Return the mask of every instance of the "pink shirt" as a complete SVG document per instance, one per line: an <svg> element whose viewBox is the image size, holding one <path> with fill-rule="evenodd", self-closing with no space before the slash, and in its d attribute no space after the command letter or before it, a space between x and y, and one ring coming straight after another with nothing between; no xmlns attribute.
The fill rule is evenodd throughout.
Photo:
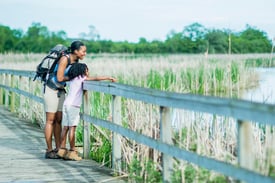
<svg viewBox="0 0 275 183"><path fill-rule="evenodd" d="M81 106L83 93L82 86L83 81L87 78L85 77L78 76L69 82L69 92L64 102L64 105L70 105L74 106L79 107Z"/></svg>

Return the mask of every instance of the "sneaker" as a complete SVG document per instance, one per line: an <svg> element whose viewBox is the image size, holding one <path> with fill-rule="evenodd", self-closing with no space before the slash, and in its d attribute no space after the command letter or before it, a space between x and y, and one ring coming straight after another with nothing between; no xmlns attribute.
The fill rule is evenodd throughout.
<svg viewBox="0 0 275 183"><path fill-rule="evenodd" d="M77 151L70 151L72 150L68 151L67 152L64 158L66 160L70 160L79 161L83 159L79 156L78 155Z"/></svg>
<svg viewBox="0 0 275 183"><path fill-rule="evenodd" d="M61 158L65 158L65 157L67 153L67 149L65 148L60 148L57 153L57 155Z"/></svg>
<svg viewBox="0 0 275 183"><path fill-rule="evenodd" d="M59 157L53 150L51 151L47 151L45 154L45 158L48 159L59 159Z"/></svg>

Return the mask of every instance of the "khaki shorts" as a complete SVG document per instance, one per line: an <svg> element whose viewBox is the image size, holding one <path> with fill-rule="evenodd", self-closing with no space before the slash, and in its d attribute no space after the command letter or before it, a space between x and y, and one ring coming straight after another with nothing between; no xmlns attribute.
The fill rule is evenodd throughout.
<svg viewBox="0 0 275 183"><path fill-rule="evenodd" d="M45 86L44 100L44 104L45 112L57 113L55 112L60 111L62 112L63 105L65 98L65 91L61 91L59 94L60 96L58 97L58 90L54 90L50 88L47 86Z"/></svg>
<svg viewBox="0 0 275 183"><path fill-rule="evenodd" d="M69 106L65 105L63 106L62 121L62 126L76 126L79 124L80 118L80 114L79 116L80 111L80 107L73 106Z"/></svg>

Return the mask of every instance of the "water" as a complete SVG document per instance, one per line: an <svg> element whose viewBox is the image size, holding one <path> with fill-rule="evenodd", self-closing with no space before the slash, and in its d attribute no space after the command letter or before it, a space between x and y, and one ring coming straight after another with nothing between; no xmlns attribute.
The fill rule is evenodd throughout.
<svg viewBox="0 0 275 183"><path fill-rule="evenodd" d="M251 89L245 92L244 96L241 98L250 101L257 102L271 104L275 104L275 82L274 78L275 74L275 68L256 68L256 72L258 72L260 77L259 85L257 88ZM174 129L180 129L184 127L182 126L188 125L187 123L194 121L197 117L195 113L195 112L186 111L178 109L174 109L173 112L173 123L172 125ZM200 121L204 121L203 123L199 123L204 125L206 124L210 126L212 125L213 117L213 115L204 113L200 118ZM235 122L232 123L235 124ZM186 113L188 114L183 114Z"/></svg>
<svg viewBox="0 0 275 183"><path fill-rule="evenodd" d="M259 73L260 77L259 87L256 87L258 88L248 90L246 94L244 95L244 99L247 100L257 102L272 104L275 104L275 82L274 78L275 74L275 68L258 68L255 70Z"/></svg>

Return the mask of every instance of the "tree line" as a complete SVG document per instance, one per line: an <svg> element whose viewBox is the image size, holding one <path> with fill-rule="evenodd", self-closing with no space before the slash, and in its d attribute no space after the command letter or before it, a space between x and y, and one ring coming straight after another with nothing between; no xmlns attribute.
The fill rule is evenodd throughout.
<svg viewBox="0 0 275 183"><path fill-rule="evenodd" d="M159 53L163 54L168 53L184 53L189 54L204 53L215 54L234 53L238 54L251 53L270 53L272 46L272 40L269 40L266 33L246 24L245 30L238 32L233 32L227 29L220 30L218 29L208 29L198 23L194 23L187 26L180 32L172 31L167 35L165 40L163 41L158 40L148 41L142 36L137 43L133 43L126 41L115 42L111 40L101 40L99 35L92 35L88 36L82 33L82 39L86 44L88 52L97 53ZM59 43L66 45L70 45L72 39L67 37L66 31L50 32L47 27L42 25L39 23L33 23L25 32L20 29L12 29L8 26L0 25L0 53L14 52L21 53L41 53L48 52L50 48Z"/></svg>

